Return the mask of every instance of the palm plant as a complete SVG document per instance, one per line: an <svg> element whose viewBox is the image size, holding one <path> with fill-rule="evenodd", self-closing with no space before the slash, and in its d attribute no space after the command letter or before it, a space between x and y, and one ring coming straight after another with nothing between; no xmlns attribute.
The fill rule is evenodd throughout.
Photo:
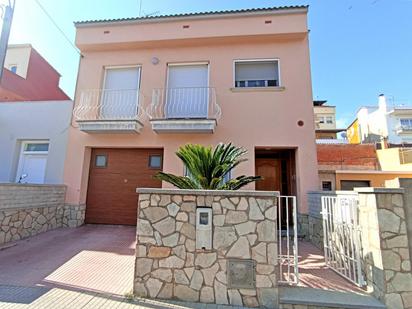
<svg viewBox="0 0 412 309"><path fill-rule="evenodd" d="M220 144L217 145L214 149L200 145L190 144L180 147L176 154L182 161L186 167L188 176L179 176L172 174L160 172L155 176L158 179L168 182L181 189L197 189L220 190L237 190L250 183L261 179L261 176L239 176L226 182L224 181L227 174L238 165L248 159L242 157L248 152L244 149L230 144Z"/></svg>

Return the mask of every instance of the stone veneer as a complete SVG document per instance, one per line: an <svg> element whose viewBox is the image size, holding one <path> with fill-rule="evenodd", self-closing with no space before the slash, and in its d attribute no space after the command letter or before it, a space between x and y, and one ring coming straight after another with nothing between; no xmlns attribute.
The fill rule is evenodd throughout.
<svg viewBox="0 0 412 309"><path fill-rule="evenodd" d="M240 306L278 308L277 271L277 194L273 192L241 191L170 190L158 189L138 189L139 197L139 205L134 290L135 296L165 299L176 299L194 302L225 304ZM256 287L249 289L229 289L226 273L227 260L232 258L240 260L253 260L256 267ZM199 206L213 208L213 241L211 250L196 250L196 210Z"/></svg>
<svg viewBox="0 0 412 309"><path fill-rule="evenodd" d="M66 187L63 185L43 185L21 184L0 184L0 245L11 241L15 241L53 229L61 227L73 227L81 225L84 221L85 206L72 206L64 204Z"/></svg>
<svg viewBox="0 0 412 309"><path fill-rule="evenodd" d="M369 291L377 298L386 304L388 308L399 309L412 308L412 283L411 260L408 245L409 245L405 217L405 208L411 205L403 205L403 189L369 188L354 189L359 193L359 222L361 230L362 255L365 273Z"/></svg>

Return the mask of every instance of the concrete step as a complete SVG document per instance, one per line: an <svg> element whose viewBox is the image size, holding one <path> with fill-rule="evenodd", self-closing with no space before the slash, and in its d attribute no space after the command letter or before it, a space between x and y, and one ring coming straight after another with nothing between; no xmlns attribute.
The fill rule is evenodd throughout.
<svg viewBox="0 0 412 309"><path fill-rule="evenodd" d="M317 308L327 307L328 308L361 309L385 309L386 306L370 295L351 292L346 292L323 290L311 288L295 287L279 287L279 300L280 304L302 305L313 306L317 306Z"/></svg>

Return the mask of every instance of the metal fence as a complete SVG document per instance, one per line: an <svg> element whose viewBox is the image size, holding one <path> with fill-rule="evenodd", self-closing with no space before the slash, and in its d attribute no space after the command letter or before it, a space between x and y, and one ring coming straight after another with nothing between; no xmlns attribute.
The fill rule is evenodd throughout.
<svg viewBox="0 0 412 309"><path fill-rule="evenodd" d="M359 286L364 286L364 281L362 272L361 257L360 252L361 248L360 229L358 215L358 197L356 193L342 193L335 196L322 196L322 213L324 237L324 252L326 265L333 270L342 276Z"/></svg>
<svg viewBox="0 0 412 309"><path fill-rule="evenodd" d="M213 119L218 120L221 115L221 108L217 103L215 89L210 87L186 87L184 88L158 88L153 90L152 101L146 112L151 119Z"/></svg>
<svg viewBox="0 0 412 309"><path fill-rule="evenodd" d="M278 201L278 253L279 275L280 273L279 283L295 285L299 283L298 258L297 217L296 196L279 196Z"/></svg>

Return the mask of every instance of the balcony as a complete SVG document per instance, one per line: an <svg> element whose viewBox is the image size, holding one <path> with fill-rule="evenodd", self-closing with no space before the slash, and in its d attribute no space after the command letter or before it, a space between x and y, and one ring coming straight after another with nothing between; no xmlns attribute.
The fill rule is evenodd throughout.
<svg viewBox="0 0 412 309"><path fill-rule="evenodd" d="M206 87L186 87L184 88L165 88L153 90L152 101L146 112L150 119L151 124L154 131L159 134L164 133L213 133L222 113L220 107L216 102L216 94L214 88Z"/></svg>
<svg viewBox="0 0 412 309"><path fill-rule="evenodd" d="M143 108L139 108L139 102L143 101L139 92L135 89L111 90L94 89L82 91L79 102L74 108L73 113L74 117L78 124L81 131L89 133L139 133L143 126L140 121Z"/></svg>
<svg viewBox="0 0 412 309"><path fill-rule="evenodd" d="M396 133L398 134L407 133L411 134L412 132L412 126L410 125L398 125L400 126L396 127Z"/></svg>

